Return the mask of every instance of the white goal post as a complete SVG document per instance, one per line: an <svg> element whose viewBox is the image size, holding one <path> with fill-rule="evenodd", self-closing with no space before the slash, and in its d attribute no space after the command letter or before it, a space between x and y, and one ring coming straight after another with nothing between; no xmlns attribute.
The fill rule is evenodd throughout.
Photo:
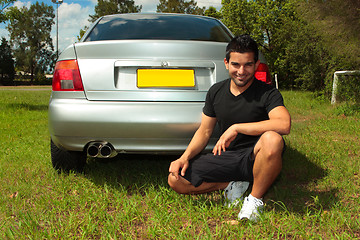
<svg viewBox="0 0 360 240"><path fill-rule="evenodd" d="M331 104L335 104L337 100L336 101L337 93L338 81L338 77L341 75L359 75L360 77L360 70L355 70L353 71L336 71L334 74L333 81L332 96L331 100ZM360 82L359 83L360 85Z"/></svg>

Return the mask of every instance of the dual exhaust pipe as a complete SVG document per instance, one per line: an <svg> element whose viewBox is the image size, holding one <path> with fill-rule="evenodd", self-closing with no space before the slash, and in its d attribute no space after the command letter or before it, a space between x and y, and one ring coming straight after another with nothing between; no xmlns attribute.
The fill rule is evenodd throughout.
<svg viewBox="0 0 360 240"><path fill-rule="evenodd" d="M116 150L115 149L110 143L106 142L92 142L88 145L87 152L88 156L96 158L111 158L116 156L117 154Z"/></svg>

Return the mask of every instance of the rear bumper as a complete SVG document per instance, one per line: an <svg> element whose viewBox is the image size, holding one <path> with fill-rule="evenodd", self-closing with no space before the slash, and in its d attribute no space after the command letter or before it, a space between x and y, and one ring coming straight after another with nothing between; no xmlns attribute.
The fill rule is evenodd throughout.
<svg viewBox="0 0 360 240"><path fill-rule="evenodd" d="M49 106L49 126L51 137L56 145L66 150L77 151L82 151L90 141L105 141L111 143L117 152L156 153L180 153L184 151L189 143L194 133L200 124L203 102L130 102L108 101L89 101L85 99L61 99L51 98Z"/></svg>

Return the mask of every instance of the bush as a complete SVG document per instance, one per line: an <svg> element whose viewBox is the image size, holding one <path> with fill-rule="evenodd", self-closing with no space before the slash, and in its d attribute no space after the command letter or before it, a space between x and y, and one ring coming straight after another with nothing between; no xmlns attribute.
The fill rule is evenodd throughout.
<svg viewBox="0 0 360 240"><path fill-rule="evenodd" d="M360 104L360 71L358 75L339 75L338 77L337 92L337 100L340 101L346 101L350 103L350 104L353 103Z"/></svg>

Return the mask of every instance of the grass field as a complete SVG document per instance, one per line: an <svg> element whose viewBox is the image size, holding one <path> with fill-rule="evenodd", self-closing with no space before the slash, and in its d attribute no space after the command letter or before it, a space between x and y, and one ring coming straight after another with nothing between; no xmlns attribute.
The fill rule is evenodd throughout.
<svg viewBox="0 0 360 240"><path fill-rule="evenodd" d="M285 138L288 147L285 154L283 171L264 199L266 206L262 221L254 224L235 221L240 207L228 209L224 207L221 192L196 196L179 196L167 187L167 172L170 161L174 160L176 156L155 156L121 155L114 161L104 163L89 159L88 164L83 174L57 174L52 168L50 158L50 142L47 124L47 106L51 92L47 87L40 90L0 88L0 239L360 239L360 113L341 106L335 108L327 101L316 98L309 92L283 91L286 104L292 116L293 121L291 134Z"/></svg>

